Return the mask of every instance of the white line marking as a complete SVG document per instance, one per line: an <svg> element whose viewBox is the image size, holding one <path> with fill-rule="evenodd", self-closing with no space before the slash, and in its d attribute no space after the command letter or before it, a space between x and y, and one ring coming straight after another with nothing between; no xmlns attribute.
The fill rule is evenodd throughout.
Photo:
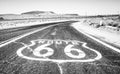
<svg viewBox="0 0 120 74"><path fill-rule="evenodd" d="M50 27L54 26L56 25L52 25L39 29L36 30L22 35L16 37L5 41L1 43L0 44L1 44L0 47L0 48L13 42L27 36L37 32L40 31L41 31ZM4 42L5 42L5 43L4 44Z"/></svg>
<svg viewBox="0 0 120 74"><path fill-rule="evenodd" d="M86 56L85 52L79 49L73 48L74 45L70 44L66 46L64 50L64 53L68 56L72 58L84 58ZM78 52L78 55L75 55L71 53L71 51L75 51Z"/></svg>
<svg viewBox="0 0 120 74"><path fill-rule="evenodd" d="M55 36L56 35L56 31L54 32L52 32L51 35Z"/></svg>
<svg viewBox="0 0 120 74"><path fill-rule="evenodd" d="M51 33L51 35L56 35L57 31L56 27L54 31L54 32Z"/></svg>
<svg viewBox="0 0 120 74"><path fill-rule="evenodd" d="M36 56L41 57L45 57L53 55L54 51L52 48L48 47L48 46L52 44L44 44L40 46L38 46L38 47L34 49L33 54ZM46 50L47 52L43 54L42 54L39 52L43 50Z"/></svg>
<svg viewBox="0 0 120 74"><path fill-rule="evenodd" d="M98 39L84 32L77 28L73 26L72 27L74 28L88 37L100 43L109 48L114 50L115 51L120 53L120 49L114 47Z"/></svg>
<svg viewBox="0 0 120 74"><path fill-rule="evenodd" d="M60 72L60 74L63 74L63 70L62 66L58 63L55 63L58 65Z"/></svg>

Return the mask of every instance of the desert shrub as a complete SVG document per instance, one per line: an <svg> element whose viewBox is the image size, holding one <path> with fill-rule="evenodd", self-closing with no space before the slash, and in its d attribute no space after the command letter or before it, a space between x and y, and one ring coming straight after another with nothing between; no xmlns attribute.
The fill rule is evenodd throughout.
<svg viewBox="0 0 120 74"><path fill-rule="evenodd" d="M108 23L108 26L112 26L113 24L112 23Z"/></svg>
<svg viewBox="0 0 120 74"><path fill-rule="evenodd" d="M119 21L120 19L120 14L118 17Z"/></svg>
<svg viewBox="0 0 120 74"><path fill-rule="evenodd" d="M120 26L117 26L117 31L120 31Z"/></svg>
<svg viewBox="0 0 120 74"><path fill-rule="evenodd" d="M0 20L4 20L4 18L2 17L0 17Z"/></svg>
<svg viewBox="0 0 120 74"><path fill-rule="evenodd" d="M89 25L94 25L94 23L90 23Z"/></svg>
<svg viewBox="0 0 120 74"><path fill-rule="evenodd" d="M120 26L117 27L120 29Z"/></svg>
<svg viewBox="0 0 120 74"><path fill-rule="evenodd" d="M101 26L105 26L107 25L103 23Z"/></svg>
<svg viewBox="0 0 120 74"><path fill-rule="evenodd" d="M95 24L95 28L99 28L101 26L99 24Z"/></svg>
<svg viewBox="0 0 120 74"><path fill-rule="evenodd" d="M118 23L116 23L111 26L116 27L118 26Z"/></svg>

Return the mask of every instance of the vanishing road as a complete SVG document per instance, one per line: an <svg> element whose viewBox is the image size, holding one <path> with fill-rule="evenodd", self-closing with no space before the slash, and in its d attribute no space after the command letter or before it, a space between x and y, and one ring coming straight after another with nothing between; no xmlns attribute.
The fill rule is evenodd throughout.
<svg viewBox="0 0 120 74"><path fill-rule="evenodd" d="M98 40L95 38L85 34L81 31L81 32L77 30L72 26L71 25L77 22L75 21L66 21L64 22L53 23L27 27L19 28L15 29L3 30L0 31L0 74L120 74L120 55L119 48L116 48Z"/></svg>

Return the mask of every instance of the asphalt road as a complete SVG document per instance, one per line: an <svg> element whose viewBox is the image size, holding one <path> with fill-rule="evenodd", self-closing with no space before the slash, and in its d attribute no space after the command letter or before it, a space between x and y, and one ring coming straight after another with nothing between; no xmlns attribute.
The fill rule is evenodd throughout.
<svg viewBox="0 0 120 74"><path fill-rule="evenodd" d="M15 29L3 30L0 31L0 74L120 74L120 54L119 52L115 51L111 48L104 45L98 42L73 28L71 24L76 22L74 21L66 21L68 22L55 23L29 27L19 28Z"/></svg>

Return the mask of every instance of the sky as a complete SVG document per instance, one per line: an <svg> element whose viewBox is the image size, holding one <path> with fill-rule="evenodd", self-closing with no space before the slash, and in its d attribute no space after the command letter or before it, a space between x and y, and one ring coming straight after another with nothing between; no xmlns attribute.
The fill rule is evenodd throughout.
<svg viewBox="0 0 120 74"><path fill-rule="evenodd" d="M120 0L0 0L0 14L19 14L23 12L34 11L38 10L39 11L52 11L59 14L72 14L87 15L93 15L108 14L116 14L120 13Z"/></svg>

